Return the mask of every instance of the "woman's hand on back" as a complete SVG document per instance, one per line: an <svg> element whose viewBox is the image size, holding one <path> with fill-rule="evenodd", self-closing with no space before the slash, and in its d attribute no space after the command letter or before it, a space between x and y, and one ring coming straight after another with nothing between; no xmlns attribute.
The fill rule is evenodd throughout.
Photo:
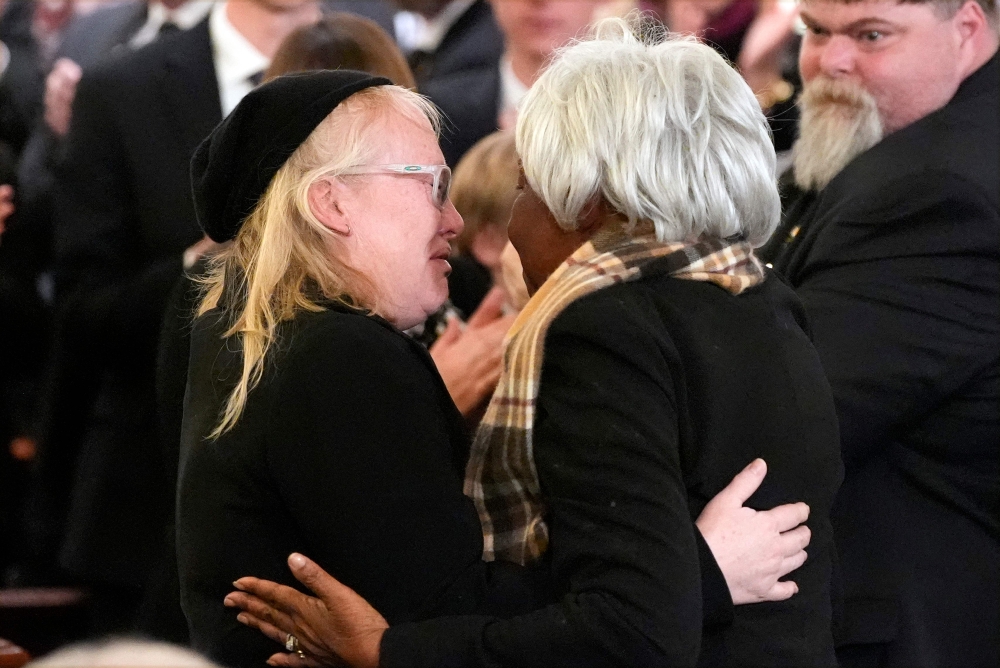
<svg viewBox="0 0 1000 668"><path fill-rule="evenodd" d="M732 482L708 503L695 523L711 550L726 580L734 604L785 600L798 592L795 582L780 580L805 563L807 556L805 549L812 537L809 528L803 524L809 517L809 507L803 503L786 504L766 511L756 511L743 505L763 481L768 468L763 460L757 459L737 475Z"/></svg>

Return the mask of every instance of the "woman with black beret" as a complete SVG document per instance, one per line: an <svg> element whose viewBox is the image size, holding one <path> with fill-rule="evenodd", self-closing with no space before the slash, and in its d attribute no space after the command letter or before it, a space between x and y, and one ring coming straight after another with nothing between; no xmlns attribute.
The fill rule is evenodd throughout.
<svg viewBox="0 0 1000 668"><path fill-rule="evenodd" d="M226 666L260 666L278 647L239 622L221 603L236 578L249 574L292 585L284 560L292 552L305 552L374 603L392 624L453 614L515 615L549 602L548 568L483 562L484 536L473 501L463 494L463 474L470 447L460 416L425 349L401 333L437 309L447 296L449 243L463 226L448 196L451 175L436 140L436 111L425 99L382 78L349 71L326 71L280 77L253 91L198 149L191 166L198 218L212 240L233 243L213 259L193 328L178 488L177 543L183 605L194 647ZM809 531L778 535L801 522L801 507L784 507L782 516L797 516L787 527L767 514L742 510L738 491L717 507L706 527L707 540L717 546L722 573L699 534L707 616L724 616L736 602L791 595L788 584L775 582L805 556L801 549ZM761 473L750 471L738 482L752 490Z"/></svg>

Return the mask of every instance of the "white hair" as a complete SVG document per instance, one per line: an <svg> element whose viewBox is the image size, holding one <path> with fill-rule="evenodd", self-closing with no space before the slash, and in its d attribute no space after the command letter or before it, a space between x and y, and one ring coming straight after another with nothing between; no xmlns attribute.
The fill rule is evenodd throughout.
<svg viewBox="0 0 1000 668"><path fill-rule="evenodd" d="M742 235L755 246L764 243L779 223L780 205L775 176L775 155L767 122L752 91L730 64L711 48L689 38L669 36L638 14L625 19L611 18L596 22L590 38L564 47L524 98L517 124L517 147L527 180L565 230L575 229L582 210L598 193L633 225L640 221L652 221L660 241L684 241L703 235L720 238Z"/></svg>
<svg viewBox="0 0 1000 668"><path fill-rule="evenodd" d="M140 667L161 668L220 668L216 663L186 648L162 642L123 638L112 638L104 641L77 644L66 647L28 664L26 668L136 668Z"/></svg>

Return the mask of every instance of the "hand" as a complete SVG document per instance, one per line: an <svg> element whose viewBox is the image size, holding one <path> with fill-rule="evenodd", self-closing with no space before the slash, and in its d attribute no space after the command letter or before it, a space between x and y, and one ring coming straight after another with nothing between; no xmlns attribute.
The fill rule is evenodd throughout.
<svg viewBox="0 0 1000 668"><path fill-rule="evenodd" d="M5 229L6 220L15 212L14 197L14 187L8 184L0 185L0 235L1 237Z"/></svg>
<svg viewBox="0 0 1000 668"><path fill-rule="evenodd" d="M758 13L749 27L737 59L738 68L752 90L757 94L761 94L782 80L781 55L793 34L794 26L799 14L798 3L781 0L762 0L759 5Z"/></svg>
<svg viewBox="0 0 1000 668"><path fill-rule="evenodd" d="M233 584L240 591L229 593L223 605L242 609L237 619L283 645L290 633L297 638L306 658L293 654L277 653L268 660L269 665L295 668L346 664L355 668L377 668L382 637L388 625L384 618L353 590L340 583L312 561L299 554L291 554L288 560L289 567L296 579L316 594L318 598L305 595L292 588L252 577L241 578Z"/></svg>
<svg viewBox="0 0 1000 668"><path fill-rule="evenodd" d="M206 235L183 252L183 268L186 270L192 268L203 256L212 255L227 247L232 242L226 242L222 244L216 242Z"/></svg>
<svg viewBox="0 0 1000 668"><path fill-rule="evenodd" d="M696 524L710 548L725 577L734 604L785 600L798 592L795 582L779 580L799 567L808 559L805 549L812 537L809 528L803 524L809 517L809 508L805 503L786 504L767 511L756 511L743 505L762 483L767 471L765 461L757 459L735 477L732 482L709 502L697 519Z"/></svg>
<svg viewBox="0 0 1000 668"><path fill-rule="evenodd" d="M72 108L77 86L82 76L82 69L78 64L67 58L60 58L55 63L45 82L44 105L44 120L51 130L58 136L65 136L68 131L72 115Z"/></svg>
<svg viewBox="0 0 1000 668"><path fill-rule="evenodd" d="M502 370L503 339L516 316L502 316L505 294L502 289L494 288L489 292L463 329L457 320L450 321L446 330L430 348L430 353L453 400L463 416L470 413L493 393Z"/></svg>

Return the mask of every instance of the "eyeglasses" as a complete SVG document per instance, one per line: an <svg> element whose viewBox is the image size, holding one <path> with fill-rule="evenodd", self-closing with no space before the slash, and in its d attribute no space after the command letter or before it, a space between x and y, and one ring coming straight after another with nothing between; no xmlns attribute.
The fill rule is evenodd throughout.
<svg viewBox="0 0 1000 668"><path fill-rule="evenodd" d="M405 175L428 174L433 175L432 190L432 200L435 205L440 208L444 206L448 199L450 191L452 176L451 169L446 165L421 165L388 164L384 165L375 165L352 168L342 171L341 174L394 174Z"/></svg>

